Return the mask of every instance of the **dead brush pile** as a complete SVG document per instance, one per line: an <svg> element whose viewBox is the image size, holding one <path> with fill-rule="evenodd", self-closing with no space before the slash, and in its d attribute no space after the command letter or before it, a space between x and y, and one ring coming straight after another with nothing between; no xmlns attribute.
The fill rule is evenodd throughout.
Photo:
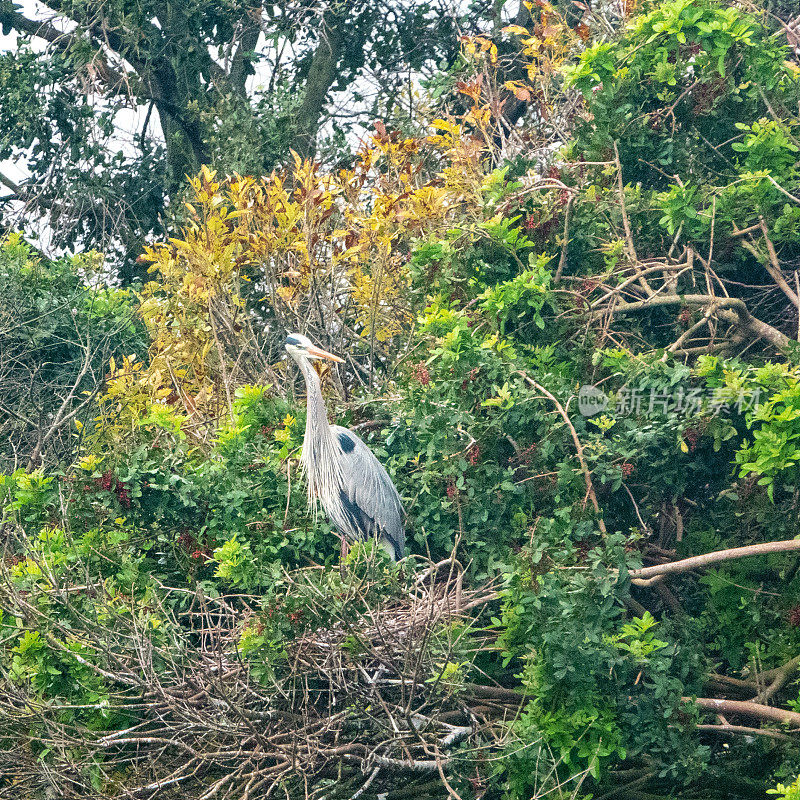
<svg viewBox="0 0 800 800"><path fill-rule="evenodd" d="M102 582L69 586L55 584L38 592L19 591L3 580L1 604L5 619L42 633L32 643L50 663L81 671L84 682L97 686L97 705L91 709L45 699L22 669L0 675L0 798L96 798L112 796L238 800L269 797L413 796L425 786L448 792L455 765L503 748L509 722L518 715L523 696L497 685L477 685L476 654L494 644L480 611L498 597L496 584L465 589L457 561L406 563L398 570L370 556L353 560L340 571L313 567L282 575L269 596L231 595L217 597L163 586L141 605L108 592ZM95 616L87 615L81 598L90 595ZM404 773L404 785L398 790L398 775ZM115 618L110 626L102 610Z"/></svg>

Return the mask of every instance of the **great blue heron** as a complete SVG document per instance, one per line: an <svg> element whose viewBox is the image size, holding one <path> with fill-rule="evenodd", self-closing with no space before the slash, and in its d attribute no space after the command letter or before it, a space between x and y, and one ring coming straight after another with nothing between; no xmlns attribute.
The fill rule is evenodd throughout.
<svg viewBox="0 0 800 800"><path fill-rule="evenodd" d="M353 432L343 427L329 424L318 375L310 360L326 359L338 362L342 359L316 346L304 335L293 333L286 337L285 349L297 363L305 379L307 390L307 417L301 461L307 476L309 504L313 505L318 500L335 527L345 539L360 540L375 537L393 560L403 558L405 545L402 505L397 491L385 469L364 442Z"/></svg>

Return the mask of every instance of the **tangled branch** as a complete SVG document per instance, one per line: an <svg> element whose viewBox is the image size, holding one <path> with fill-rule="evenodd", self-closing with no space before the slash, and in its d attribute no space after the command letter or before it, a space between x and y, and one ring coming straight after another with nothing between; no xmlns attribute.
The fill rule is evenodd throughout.
<svg viewBox="0 0 800 800"><path fill-rule="evenodd" d="M502 724L517 715L523 696L509 690L465 683L460 671L490 639L471 625L475 610L498 597L493 586L464 590L458 573L432 566L411 582L408 596L374 604L358 602L374 589L373 578L351 575L343 585L340 610L331 615L331 600L320 588L321 569L313 568L285 576L290 588L306 598L303 614L312 619L329 615L326 626L310 625L283 643L248 651L243 644L245 632L257 635L271 611L258 608L258 596L208 598L202 593L162 586L147 615L132 602L128 614L118 614L113 628L86 614L78 600L86 593L97 593L93 602L109 611L116 602L99 581L71 592L57 583L47 596L51 612L44 614L42 599L5 583L0 604L35 630L67 661L74 659L104 681L108 697L98 702L109 722L104 730L80 720L88 708L39 696L33 683L20 675L2 674L0 704L4 744L0 758L0 785L37 787L81 800L102 796L92 785L91 774L126 774L125 797L168 797L241 799L266 796L279 787L346 787L352 796L393 782L392 774L405 773L410 781L444 775L458 759L454 747L501 746L506 732Z"/></svg>

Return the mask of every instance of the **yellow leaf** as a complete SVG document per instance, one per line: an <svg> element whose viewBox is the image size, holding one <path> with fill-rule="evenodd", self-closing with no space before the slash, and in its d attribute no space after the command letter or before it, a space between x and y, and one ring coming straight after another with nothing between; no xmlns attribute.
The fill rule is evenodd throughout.
<svg viewBox="0 0 800 800"><path fill-rule="evenodd" d="M451 122L441 119L435 119L431 122L431 126L439 130L442 130L450 132L458 132L458 126Z"/></svg>

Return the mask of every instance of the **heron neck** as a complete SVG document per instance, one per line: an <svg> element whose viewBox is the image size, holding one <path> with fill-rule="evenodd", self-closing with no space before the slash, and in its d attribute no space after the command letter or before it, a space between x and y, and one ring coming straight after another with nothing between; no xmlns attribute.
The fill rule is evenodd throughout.
<svg viewBox="0 0 800 800"><path fill-rule="evenodd" d="M334 442L327 416L327 411L322 395L320 378L308 359L299 359L298 362L305 379L307 388L307 410L305 434L301 459L307 475L309 496L312 500L329 496L341 479L340 469L336 456Z"/></svg>
<svg viewBox="0 0 800 800"><path fill-rule="evenodd" d="M303 359L298 362L306 382L307 392L306 441L310 438L317 441L321 436L328 436L330 427L327 418L327 412L321 390L321 382L319 376L308 359Z"/></svg>

